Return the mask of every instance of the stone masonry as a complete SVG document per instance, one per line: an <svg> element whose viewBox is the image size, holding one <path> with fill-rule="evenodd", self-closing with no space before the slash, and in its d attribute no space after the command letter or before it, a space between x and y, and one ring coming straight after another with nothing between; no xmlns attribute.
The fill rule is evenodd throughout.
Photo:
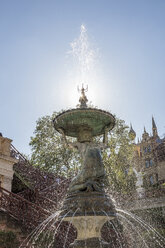
<svg viewBox="0 0 165 248"><path fill-rule="evenodd" d="M11 188L13 176L14 171L13 170L13 163L14 165L17 161L17 159L11 157L10 154L10 149L11 141L13 140L0 136L0 186L4 188L9 191L11 191Z"/></svg>

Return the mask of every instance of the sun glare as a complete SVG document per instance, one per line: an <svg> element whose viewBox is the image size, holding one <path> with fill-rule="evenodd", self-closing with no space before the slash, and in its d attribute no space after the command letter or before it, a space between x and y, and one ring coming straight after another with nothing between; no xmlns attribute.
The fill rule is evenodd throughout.
<svg viewBox="0 0 165 248"><path fill-rule="evenodd" d="M69 61L67 70L68 72L64 81L65 88L65 92L61 89L65 95L63 100L65 106L70 107L75 107L79 102L80 93L78 92L77 88L81 89L83 83L85 89L88 85L88 91L86 93L88 100L88 104L95 106L97 101L97 97L99 93L99 83L100 79L99 74L98 61L96 49L93 49L89 41L86 27L82 24L80 28L80 33L79 37L73 40L70 44L70 50L67 54L69 55L68 58Z"/></svg>

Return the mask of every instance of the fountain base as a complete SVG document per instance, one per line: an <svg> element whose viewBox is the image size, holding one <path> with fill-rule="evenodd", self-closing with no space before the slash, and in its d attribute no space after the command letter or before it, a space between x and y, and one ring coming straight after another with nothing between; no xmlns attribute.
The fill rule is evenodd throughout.
<svg viewBox="0 0 165 248"><path fill-rule="evenodd" d="M76 239L70 246L70 248L87 248L85 247L92 248L111 248L110 244L104 241L99 238L94 237L96 238L91 238L84 240L80 240Z"/></svg>
<svg viewBox="0 0 165 248"><path fill-rule="evenodd" d="M110 244L104 241L101 237L101 230L104 224L108 221L112 220L116 216L116 212L112 201L109 197L105 192L77 192L79 193L69 194L65 199L63 207L61 211L60 216L65 221L69 221L77 230L77 239L70 246L70 248L110 248L111 246Z"/></svg>

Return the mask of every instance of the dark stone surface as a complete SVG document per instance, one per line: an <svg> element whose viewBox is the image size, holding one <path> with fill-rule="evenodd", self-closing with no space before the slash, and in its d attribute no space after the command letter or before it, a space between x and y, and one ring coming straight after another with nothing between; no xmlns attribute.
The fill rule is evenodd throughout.
<svg viewBox="0 0 165 248"><path fill-rule="evenodd" d="M66 215L67 216L72 217L73 215L76 216L107 216L105 215L115 217L116 215L116 211L113 203L109 196L107 195L103 192L78 192L80 193L69 194L64 201L64 202L60 216L62 217ZM70 211L68 214L66 213Z"/></svg>
<svg viewBox="0 0 165 248"><path fill-rule="evenodd" d="M75 192L86 191L88 192L95 191L99 192L104 191L105 172L104 167L102 160L100 149L96 147L92 147L92 145L90 144L78 144L82 146L83 147L79 148L81 151L81 153L84 152L82 166L81 170L78 174L72 181L69 188L69 192Z"/></svg>

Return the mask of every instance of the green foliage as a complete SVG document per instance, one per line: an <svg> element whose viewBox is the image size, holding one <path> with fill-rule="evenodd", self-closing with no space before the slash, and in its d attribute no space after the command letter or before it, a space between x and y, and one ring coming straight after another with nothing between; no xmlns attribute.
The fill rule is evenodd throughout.
<svg viewBox="0 0 165 248"><path fill-rule="evenodd" d="M34 132L35 137L31 137L30 145L32 149L31 163L35 166L39 166L42 170L43 169L47 171L50 171L62 176L70 176L75 174L79 165L79 157L77 152L73 150L69 149L67 149L64 143L60 134L56 131L55 130L53 126L53 120L58 113L54 112L52 116L45 116L43 117L38 119L35 131Z"/></svg>
<svg viewBox="0 0 165 248"><path fill-rule="evenodd" d="M157 228L155 229L153 230L155 231L150 230L144 231L141 235L145 241L147 243L148 247L153 248L158 248L163 247L162 244L163 239L165 236L165 229L163 228ZM159 235L159 239L156 233L156 231Z"/></svg>
<svg viewBox="0 0 165 248"><path fill-rule="evenodd" d="M26 189L27 187L25 183L18 178L15 174L14 172L12 183L12 192L14 193L18 193Z"/></svg>
<svg viewBox="0 0 165 248"><path fill-rule="evenodd" d="M0 247L3 248L17 248L19 244L16 236L12 231L0 231Z"/></svg>
<svg viewBox="0 0 165 248"><path fill-rule="evenodd" d="M48 231L50 232L41 232L37 238L37 240L35 240L35 244L34 244L36 248L42 248L49 247L49 246L52 242L54 245L55 240L54 242L55 237L54 236L54 232Z"/></svg>
<svg viewBox="0 0 165 248"><path fill-rule="evenodd" d="M28 182L27 178L25 178L22 176L21 176L15 169L13 178L12 183L12 192L14 193L18 193L22 191L28 189L26 188L32 189L32 184L31 186L30 182Z"/></svg>
<svg viewBox="0 0 165 248"><path fill-rule="evenodd" d="M14 172L16 176L22 183L24 185L31 189L32 187L28 181L24 178L22 177L24 176L22 176L17 172L16 171Z"/></svg>
<svg viewBox="0 0 165 248"><path fill-rule="evenodd" d="M164 233L163 235L163 230L165 231L165 218L163 212L163 208L159 207L161 208L153 208L145 210L139 210L135 211L136 216L137 215L147 223L148 223L153 226L157 229L160 229L161 235L162 235L165 237ZM164 229L161 230L161 228L164 228Z"/></svg>
<svg viewBox="0 0 165 248"><path fill-rule="evenodd" d="M132 140L129 134L128 126L126 126L124 121L119 119L116 119L116 124L114 128L111 132L109 138L109 144L108 142L109 149L105 150L103 154L103 159L105 166L107 172L108 180L110 183L111 190L120 193L128 193L135 189L135 184L136 178L134 174L131 166L133 157L134 149L134 145Z"/></svg>
<svg viewBox="0 0 165 248"><path fill-rule="evenodd" d="M163 183L162 185L161 183L162 188L165 188L165 183Z"/></svg>

